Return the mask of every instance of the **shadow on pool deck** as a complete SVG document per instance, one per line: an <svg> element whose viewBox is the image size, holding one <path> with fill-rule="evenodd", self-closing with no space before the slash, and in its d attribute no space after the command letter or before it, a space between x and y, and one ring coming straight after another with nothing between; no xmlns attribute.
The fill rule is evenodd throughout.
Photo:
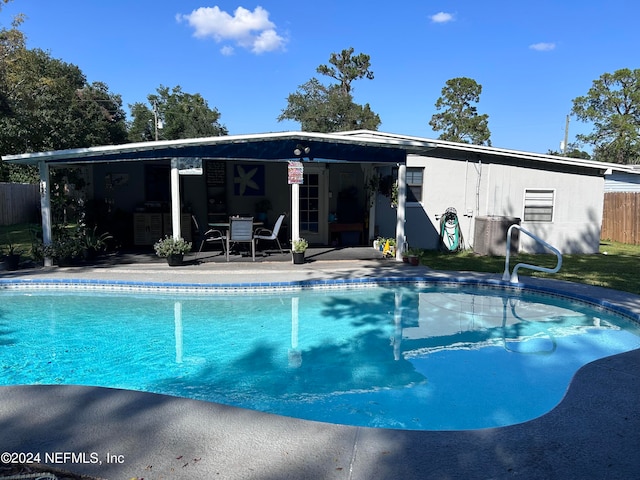
<svg viewBox="0 0 640 480"><path fill-rule="evenodd" d="M563 401L550 413L529 422L508 427L456 432L408 431L362 428L298 420L210 403L152 394L95 387L54 386L28 386L0 387L0 451L37 453L68 452L86 454L89 464L76 461L59 462L54 465L65 470L111 479L283 479L499 479L506 478L541 479L640 479L640 408L640 349L589 363L578 371ZM466 276L455 272L434 272L380 259L320 261L296 267L287 262L231 262L202 264L173 269L163 264L125 264L100 268L57 268L3 273L2 278L91 278L131 280L231 282L270 279L287 280L402 275ZM639 297L565 282L545 282L601 298L609 298L640 312ZM91 462L95 452L101 464ZM537 284L540 280L523 279Z"/></svg>

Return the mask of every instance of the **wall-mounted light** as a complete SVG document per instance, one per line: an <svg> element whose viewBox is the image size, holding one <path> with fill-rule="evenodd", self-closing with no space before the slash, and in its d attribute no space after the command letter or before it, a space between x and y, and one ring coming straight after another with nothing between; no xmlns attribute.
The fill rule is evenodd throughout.
<svg viewBox="0 0 640 480"><path fill-rule="evenodd" d="M296 157L300 157L302 161L304 156L308 157L309 161L311 161L314 159L309 155L311 150L311 149L308 145L304 145L298 144L295 148L293 152Z"/></svg>

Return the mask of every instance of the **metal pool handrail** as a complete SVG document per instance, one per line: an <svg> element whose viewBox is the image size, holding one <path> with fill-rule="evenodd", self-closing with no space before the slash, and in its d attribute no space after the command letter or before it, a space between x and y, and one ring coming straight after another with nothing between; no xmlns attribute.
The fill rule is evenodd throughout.
<svg viewBox="0 0 640 480"><path fill-rule="evenodd" d="M517 272L518 268L527 268L532 270L550 273L556 273L560 270L562 263L562 255L560 251L543 240L515 223L507 229L506 247L505 270L502 279L504 281L508 281L512 283L519 283ZM552 269L544 267L523 263L519 263L514 267L513 272L509 274L510 249L511 243L511 233L514 228L529 236L553 252L558 259L556 267Z"/></svg>

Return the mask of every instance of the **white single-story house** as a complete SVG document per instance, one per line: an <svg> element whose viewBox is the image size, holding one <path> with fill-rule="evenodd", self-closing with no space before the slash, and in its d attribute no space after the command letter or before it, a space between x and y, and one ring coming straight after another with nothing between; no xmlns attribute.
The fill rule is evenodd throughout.
<svg viewBox="0 0 640 480"><path fill-rule="evenodd" d="M476 248L475 243L490 243L489 254L504 248L504 227L515 222L565 253L597 253L599 248L605 178L617 171L640 173L620 165L371 131L353 131L328 134L305 132L286 132L137 143L5 156L2 161L40 166L44 240L50 242L51 232L49 173L51 168L79 167L86 173L86 198L105 212L99 217L109 231L121 235L123 244L150 245L166 233L189 238L193 216L202 225L226 219L232 214L258 215L258 205L268 204L267 224L272 224L281 212L288 213L286 239L304 238L316 245L364 245L378 236L396 238L398 259L407 242L411 247L434 249L441 245L441 219L448 210L457 214L458 227L467 248ZM529 252L542 251L540 245L528 237L521 237L517 248Z"/></svg>
<svg viewBox="0 0 640 480"><path fill-rule="evenodd" d="M605 187L611 177L623 176L629 181L640 181L640 170L631 166L452 142L428 140L434 148L423 154L408 154L406 165L409 178L418 181L414 187L408 180L408 188L417 190L418 201L407 200L405 234L410 245L430 249L437 248L439 243L439 221L448 207L456 208L466 246L479 250L476 227L487 221L502 224L502 220L520 219L520 225L565 253L598 253ZM526 236L520 236L519 251L537 253L545 250L538 242ZM389 226L395 213L382 209L375 220L381 225ZM497 238L498 248L504 253L504 239ZM404 136L386 135L391 138L412 139ZM379 137L387 134L368 132Z"/></svg>

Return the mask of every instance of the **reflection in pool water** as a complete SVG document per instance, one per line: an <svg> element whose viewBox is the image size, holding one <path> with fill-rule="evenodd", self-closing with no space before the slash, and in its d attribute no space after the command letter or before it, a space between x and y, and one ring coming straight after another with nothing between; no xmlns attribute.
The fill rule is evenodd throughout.
<svg viewBox="0 0 640 480"><path fill-rule="evenodd" d="M80 384L140 390L217 402L313 420L386 428L438 430L471 429L508 425L529 420L549 411L561 400L573 375L581 366L593 360L640 347L640 330L635 321L559 297L468 287L390 285L360 289L324 290L248 295L179 295L4 291L0 293L0 384Z"/></svg>

